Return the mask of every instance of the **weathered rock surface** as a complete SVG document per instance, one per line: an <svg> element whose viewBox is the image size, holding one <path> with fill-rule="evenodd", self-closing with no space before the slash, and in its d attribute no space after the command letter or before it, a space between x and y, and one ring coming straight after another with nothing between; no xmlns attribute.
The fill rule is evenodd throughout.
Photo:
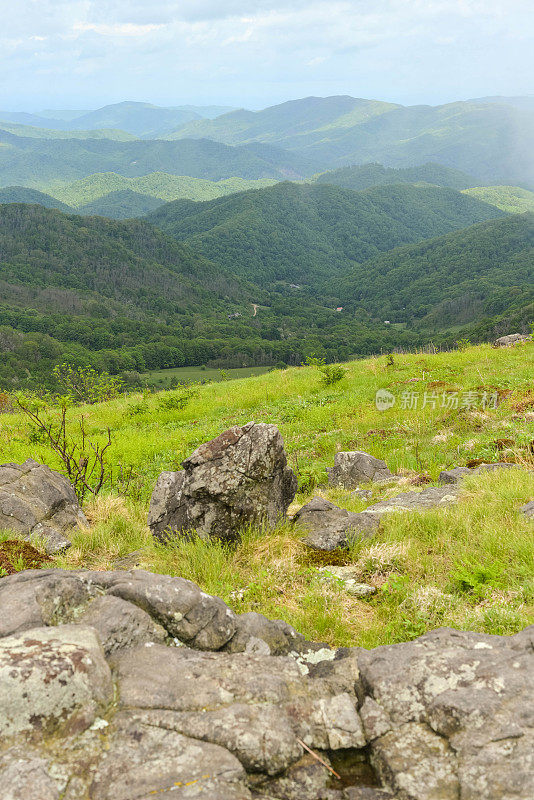
<svg viewBox="0 0 534 800"><path fill-rule="evenodd" d="M9 463L0 465L0 528L16 531L19 536L29 541L41 538L46 544L46 552L51 555L70 546L70 542L66 534L73 528L87 523L71 484L64 476L33 460L29 459L22 464Z"/></svg>
<svg viewBox="0 0 534 800"><path fill-rule="evenodd" d="M439 475L439 482L446 484L454 484L458 483L466 477L472 475L477 475L483 472L501 469L517 468L517 465L505 462L497 462L495 463L482 464L477 467L470 468L468 467L459 467L449 470L442 471Z"/></svg>
<svg viewBox="0 0 534 800"><path fill-rule="evenodd" d="M235 426L211 441L200 446L183 462L184 472L165 472L160 475L151 500L148 523L154 535L163 540L174 534L194 533L202 538L235 539L243 527L251 523L275 524L279 518L284 516L296 492L298 480L288 466L281 435L275 425L251 422L241 427Z"/></svg>
<svg viewBox="0 0 534 800"><path fill-rule="evenodd" d="M22 733L32 736L50 735L60 729L73 733L86 729L94 720L97 712L104 709L112 697L111 672L106 662L98 636L92 628L68 625L55 628L37 628L20 635L10 636L0 639L0 741L6 741Z"/></svg>
<svg viewBox="0 0 534 800"><path fill-rule="evenodd" d="M358 451L340 452L335 454L334 467L328 472L328 482L330 486L339 486L348 489L353 489L361 483L366 483L374 481L386 480L394 477L383 460L378 459L367 453Z"/></svg>
<svg viewBox="0 0 534 800"><path fill-rule="evenodd" d="M527 518L534 521L534 499L523 506L520 510Z"/></svg>
<svg viewBox="0 0 534 800"><path fill-rule="evenodd" d="M293 522L306 530L305 543L314 549L330 551L338 547L346 547L351 540L370 536L375 533L379 525L378 519L364 512L356 513L338 507L326 499L319 497L315 497L301 508L294 516Z"/></svg>
<svg viewBox="0 0 534 800"><path fill-rule="evenodd" d="M530 340L532 338L528 335L516 333L503 336L496 339L493 346L496 347L506 347L514 345L518 343Z"/></svg>
<svg viewBox="0 0 534 800"><path fill-rule="evenodd" d="M399 494L394 497L376 503L368 507L363 513L380 518L383 514L396 511L404 511L426 509L450 504L457 501L460 491L459 486L448 486L439 487L430 487L420 492L412 491Z"/></svg>
<svg viewBox="0 0 534 800"><path fill-rule="evenodd" d="M0 781L2 800L144 800L155 796L183 800L205 797L215 800L455 800L529 800L534 796L534 627L509 638L441 629L408 643L374 649L310 647L290 626L253 614L235 615L218 598L210 597L189 581L142 572L71 572L31 571L0 579L0 607L5 618L19 603L27 608L10 621L4 619L0 646ZM325 764L341 772L342 782L337 781Z"/></svg>

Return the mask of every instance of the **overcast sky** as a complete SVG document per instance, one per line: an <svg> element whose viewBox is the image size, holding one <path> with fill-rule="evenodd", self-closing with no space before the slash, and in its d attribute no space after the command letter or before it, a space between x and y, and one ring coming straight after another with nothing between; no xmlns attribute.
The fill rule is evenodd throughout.
<svg viewBox="0 0 534 800"><path fill-rule="evenodd" d="M256 108L303 96L344 94L407 103L437 103L485 95L534 93L534 0L16 0L0 0L0 110L39 110L45 108L93 108L123 100L142 100L164 105L216 103Z"/></svg>

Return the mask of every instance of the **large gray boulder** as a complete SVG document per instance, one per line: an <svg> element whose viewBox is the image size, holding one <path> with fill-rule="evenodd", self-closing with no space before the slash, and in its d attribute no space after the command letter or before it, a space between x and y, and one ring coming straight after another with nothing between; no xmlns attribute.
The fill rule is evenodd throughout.
<svg viewBox="0 0 534 800"><path fill-rule="evenodd" d="M31 541L41 540L45 542L46 553L52 554L70 547L68 532L77 526L87 524L73 488L67 479L59 473L29 458L24 464L9 463L0 465L0 528L12 530L21 538Z"/></svg>
<svg viewBox="0 0 534 800"><path fill-rule="evenodd" d="M367 483L390 479L394 477L383 460L378 459L367 453L358 451L336 452L334 459L334 467L329 470L328 481L330 486L337 486L348 489L354 489L361 483Z"/></svg>
<svg viewBox="0 0 534 800"><path fill-rule="evenodd" d="M289 626L252 613L239 616L186 580L143 572L110 572L35 570L0 579L0 606L4 617L0 637L0 777L2 800L146 800L153 796L181 800L205 797L217 800L441 800L532 800L534 793L534 627L509 638L441 629L408 643L367 650L356 648L333 649L307 643ZM17 605L26 610L10 620ZM340 773L341 782L334 778L330 768Z"/></svg>
<svg viewBox="0 0 534 800"><path fill-rule="evenodd" d="M206 539L214 538L226 541L237 538L242 528L249 524L274 524L285 515L297 489L297 478L288 466L282 438L275 425L251 422L241 427L236 426L198 448L183 462L184 472L165 472L160 475L151 499L148 522L153 534L163 541L176 534L194 534Z"/></svg>
<svg viewBox="0 0 534 800"><path fill-rule="evenodd" d="M307 545L317 550L331 551L339 547L346 547L352 541L371 536L376 532L379 526L379 519L364 512L356 513L340 508L322 497L315 497L297 512L293 518L293 523L302 528L306 534L304 541Z"/></svg>
<svg viewBox="0 0 534 800"><path fill-rule="evenodd" d="M508 347L531 339L530 335L526 335L517 333L503 336L496 339L493 346L496 347Z"/></svg>

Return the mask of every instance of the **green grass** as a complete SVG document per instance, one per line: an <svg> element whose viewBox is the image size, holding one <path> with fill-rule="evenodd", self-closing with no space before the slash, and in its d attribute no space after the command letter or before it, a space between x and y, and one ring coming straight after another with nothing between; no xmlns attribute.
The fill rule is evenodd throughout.
<svg viewBox="0 0 534 800"><path fill-rule="evenodd" d="M240 368L220 369L198 366L193 366L150 371L141 374L141 380L149 386L153 386L162 389L168 388L174 381L187 382L200 382L230 380L257 375L261 375L269 371L272 367L246 367Z"/></svg>
<svg viewBox="0 0 534 800"><path fill-rule="evenodd" d="M166 401L180 392L134 394L69 412L73 432L82 412L92 438L103 437L108 424L113 432L112 463L134 468L134 479L125 498L112 489L86 506L91 527L73 535L73 547L56 563L65 567L111 568L115 559L134 550L142 550L142 568L192 579L208 592L219 595L238 612L256 610L269 617L285 619L309 637L334 644L372 646L409 639L440 625L504 634L515 632L534 620L532 524L518 512L520 507L534 497L534 474L528 470L509 470L468 479L458 504L421 513L391 514L373 540L353 547L343 558L356 566L363 581L374 583L378 592L368 601L348 596L340 585L323 582L317 570L317 556L301 543L302 532L285 523L274 530L248 530L235 548L198 541L166 547L153 543L146 525L147 502L157 476L162 469L175 469L195 447L233 425L252 420L277 423L284 437L290 463L299 476L300 488L291 513L317 492L348 509L362 511L365 503L344 490L326 488L326 471L338 450L361 449L385 459L391 469L405 475L401 488L373 487L373 501L410 487L412 478L423 471L435 480L441 469L466 463L470 459L499 460L499 440L509 439L516 458L532 469L529 444L534 438L533 343L497 351L486 345L448 353L395 355L390 367L385 356L345 364L347 376L333 386L323 388L319 371L312 367L276 370L263 375L202 386L182 411ZM15 414L0 417L0 445L4 461L20 461L30 456L58 468L58 462L43 445L31 443L26 422ZM402 391L425 393L497 391L501 400L497 408L448 409L430 405L423 409L402 408ZM398 397L394 407L378 412L374 400L377 388L386 388Z"/></svg>

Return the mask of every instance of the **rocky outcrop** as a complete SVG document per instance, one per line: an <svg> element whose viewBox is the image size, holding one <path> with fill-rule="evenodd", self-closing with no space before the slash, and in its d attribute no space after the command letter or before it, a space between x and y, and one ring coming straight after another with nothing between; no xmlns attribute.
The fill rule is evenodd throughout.
<svg viewBox="0 0 534 800"><path fill-rule="evenodd" d="M516 344L530 340L532 338L528 335L525 335L517 333L503 336L494 341L494 347L507 347L512 346Z"/></svg>
<svg viewBox="0 0 534 800"><path fill-rule="evenodd" d="M185 800L202 797L218 800L453 800L530 800L534 794L534 627L509 638L441 629L408 643L368 651L358 648L333 649L307 644L291 627L253 614L238 615L188 581L142 572L68 572L48 570L23 572L0 580L1 631L0 636L0 780L2 799L75 800L144 800L154 796Z"/></svg>
<svg viewBox="0 0 534 800"><path fill-rule="evenodd" d="M380 501L366 508L365 513L380 518L383 514L391 512L400 511L420 510L443 506L457 501L460 491L460 486L449 485L440 487L430 487L419 492L415 491L404 492L399 494L394 497Z"/></svg>
<svg viewBox="0 0 534 800"><path fill-rule="evenodd" d="M281 435L275 425L251 422L242 427L233 427L211 441L202 445L183 462L184 472L165 472L160 475L151 500L148 523L154 535L164 541L174 534L194 534L207 539L213 538L228 541L238 537L241 529L248 524L274 524L284 515L296 492L297 486L296 477L288 466Z"/></svg>
<svg viewBox="0 0 534 800"><path fill-rule="evenodd" d="M446 484L456 484L460 482L466 477L473 475L477 475L483 472L491 471L501 469L517 468L516 464L504 462L496 462L492 463L482 464L476 467L458 467L440 472L439 477L439 482Z"/></svg>
<svg viewBox="0 0 534 800"><path fill-rule="evenodd" d="M0 466L0 528L14 530L20 539L45 541L46 553L52 554L70 547L68 532L75 527L87 523L71 484L64 476L33 460L29 459L22 464L9 463Z"/></svg>
<svg viewBox="0 0 534 800"><path fill-rule="evenodd" d="M351 452L339 452L334 455L334 467L328 471L328 482L330 486L337 486L348 489L354 489L361 483L375 482L394 478L385 462L364 452L355 451Z"/></svg>
<svg viewBox="0 0 534 800"><path fill-rule="evenodd" d="M306 532L304 542L313 549L329 551L339 547L346 547L352 541L373 535L379 527L378 518L370 515L365 512L357 513L340 508L322 497L315 497L297 512L293 518L293 523L303 528Z"/></svg>

